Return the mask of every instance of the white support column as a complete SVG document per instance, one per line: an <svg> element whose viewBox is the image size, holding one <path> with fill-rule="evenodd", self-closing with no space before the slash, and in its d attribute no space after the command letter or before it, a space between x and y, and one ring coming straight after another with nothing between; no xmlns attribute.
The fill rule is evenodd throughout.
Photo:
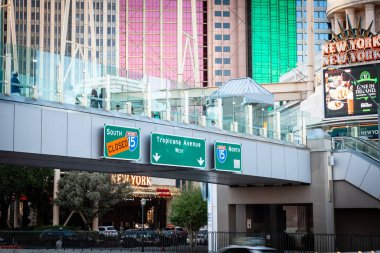
<svg viewBox="0 0 380 253"><path fill-rule="evenodd" d="M346 10L345 8L346 16L348 16L348 17L353 28L357 27L356 26L355 9L353 8L347 8ZM346 25L346 29L349 29L349 26L348 21L347 19Z"/></svg>
<svg viewBox="0 0 380 253"><path fill-rule="evenodd" d="M72 43L71 50L71 57L74 57L75 53L76 46L73 44L76 43L76 1L78 0L72 0L71 6L72 4L71 11L72 9L71 22L71 39Z"/></svg>
<svg viewBox="0 0 380 253"><path fill-rule="evenodd" d="M340 13L335 13L334 16L335 23L334 27L335 27L334 33L337 34L339 34L341 32L340 29L338 22L342 25L343 28L344 24L344 20L345 20L344 14Z"/></svg>
<svg viewBox="0 0 380 253"><path fill-rule="evenodd" d="M16 32L15 23L15 17L14 6L13 1L9 1L8 9L8 19L10 22L9 26L11 31L10 30L11 40L11 44L9 44L9 46L12 45L13 55L13 70L17 72L19 72L18 65L18 61L17 46Z"/></svg>
<svg viewBox="0 0 380 253"><path fill-rule="evenodd" d="M280 112L277 111L276 114L276 133L275 133L277 137L278 140L281 140L281 119Z"/></svg>
<svg viewBox="0 0 380 253"><path fill-rule="evenodd" d="M89 10L90 28L91 36L90 34L91 44L91 62L94 63L96 63L96 36L95 25L95 21L94 14L95 16L93 5L93 0L88 0ZM94 69L91 70L93 74L95 70L95 64L92 66ZM118 55L117 53L116 55ZM118 15L117 16L118 18Z"/></svg>
<svg viewBox="0 0 380 253"><path fill-rule="evenodd" d="M50 85L45 81L43 81L45 77L44 72L44 67L43 69L44 64L45 64L43 55L44 47L44 42L45 34L44 30L45 23L44 25L45 8L44 10L45 4L45 0L40 0L40 12L39 10L40 15L39 24L39 39L38 66L39 64L38 75L39 79L38 86L42 91L44 99L48 98L49 100L51 93L52 95L52 91L47 90L47 86ZM56 70L54 70L54 73L57 74Z"/></svg>
<svg viewBox="0 0 380 253"><path fill-rule="evenodd" d="M71 18L71 51L70 56L72 57L71 62L71 68L70 77L71 83L74 88L75 84L76 77L75 73L77 69L76 64L76 62L73 58L74 58L76 53L76 49L78 48L76 37L76 24L77 26L76 19L77 10L76 7L76 1L78 0L72 0L71 5L72 5L71 9L72 13Z"/></svg>
<svg viewBox="0 0 380 253"><path fill-rule="evenodd" d="M217 198L217 185L215 184L210 184L209 182L208 187L208 197L207 201L208 223L208 231L211 232L217 232L218 230L218 225ZM212 243L208 243L208 250L211 252L216 252L218 246ZM214 237L218 236L219 235L215 234ZM211 242L211 240L208 241Z"/></svg>
<svg viewBox="0 0 380 253"><path fill-rule="evenodd" d="M204 115L200 116L199 115L198 121L198 125L204 127L206 127L206 116L202 116Z"/></svg>
<svg viewBox="0 0 380 253"><path fill-rule="evenodd" d="M182 21L183 17L182 12L183 14L183 2L182 0L178 0L177 3L177 72L177 78L178 86L177 88L183 87L183 64L182 66L183 60L183 42L182 38L183 30L183 25Z"/></svg>
<svg viewBox="0 0 380 253"><path fill-rule="evenodd" d="M307 26L308 48L307 69L308 69L307 90L307 95L308 97L314 93L314 73L315 75L314 67L314 63L315 59L314 54L314 17L313 19L314 11L314 1L312 0L307 0Z"/></svg>
<svg viewBox="0 0 380 253"><path fill-rule="evenodd" d="M365 4L365 28L367 29L373 20L373 23L370 31L373 33L375 33L377 28L376 25L375 7L375 4L373 3L367 3L369 4Z"/></svg>
<svg viewBox="0 0 380 253"><path fill-rule="evenodd" d="M11 72L12 74L11 67L11 55L9 51L9 44L7 44L6 47L6 53L5 58L6 56L5 63L5 77L4 94L9 95L11 94Z"/></svg>
<svg viewBox="0 0 380 253"><path fill-rule="evenodd" d="M166 91L166 107L165 114L163 118L164 119L170 121L171 119L171 109L170 102L169 98L170 99L169 95L170 95L168 88L169 87L167 87L165 93ZM168 83L166 80L166 87L168 84Z"/></svg>
<svg viewBox="0 0 380 253"><path fill-rule="evenodd" d="M103 63L105 67L103 69L103 74L104 76L108 74L107 71L108 59L108 55L107 34L107 18L106 14L108 13L108 4L107 6L108 1L107 0L103 0L103 14L104 12L105 16L103 16L103 26L102 24L103 32L102 36L103 44ZM128 37L127 35L126 40ZM125 58L128 59L128 58L129 57Z"/></svg>
<svg viewBox="0 0 380 253"><path fill-rule="evenodd" d="M129 114L132 114L132 103L130 102L126 102L125 105L125 112Z"/></svg>
<svg viewBox="0 0 380 253"><path fill-rule="evenodd" d="M46 65L48 70L46 74L45 72L45 84L46 82L45 87L50 91L48 96L51 99L53 95L54 84L56 80L54 80L57 75L55 71L56 71L56 63L57 65L56 59L54 54L55 52L55 38L59 38L57 33L55 37L55 21L56 15L55 13L56 9L55 4L56 6L56 0L52 0L50 4L50 16L49 37L50 41L49 46L50 57L47 58L49 62ZM61 20L60 24L61 30L60 32L62 33L64 24L63 25L64 13L64 1L61 1L61 6L58 8L61 8ZM39 18L45 18L43 17L39 16L41 17ZM59 2L57 2L58 6ZM63 76L63 71L62 74Z"/></svg>
<svg viewBox="0 0 380 253"><path fill-rule="evenodd" d="M27 1L27 5L26 12L27 10L26 31L26 70L27 84L30 85L33 79L31 79L31 67L32 63L31 56L32 51L31 50L31 7L32 9L31 1Z"/></svg>
<svg viewBox="0 0 380 253"><path fill-rule="evenodd" d="M246 131L244 131L248 134L252 135L253 133L253 124L252 105L248 104L246 105L245 106L245 117L246 127L245 125Z"/></svg>
<svg viewBox="0 0 380 253"><path fill-rule="evenodd" d="M116 72L116 76L119 76L120 62L120 56L119 58L120 52L120 35L119 31L120 23L120 17L119 19L120 13L119 15L120 9L120 1L118 0L115 1L116 6L116 10L115 31L115 58ZM126 19L128 19L128 16L126 16Z"/></svg>
<svg viewBox="0 0 380 253"><path fill-rule="evenodd" d="M306 124L306 120L304 116L302 116L302 143L305 145L307 145L307 135Z"/></svg>
<svg viewBox="0 0 380 253"><path fill-rule="evenodd" d="M182 122L186 124L189 124L189 94L188 90L185 90L184 93L184 109L183 118Z"/></svg>
<svg viewBox="0 0 380 253"><path fill-rule="evenodd" d="M110 79L110 75L107 75L106 78L106 96L103 102L105 106L104 105L104 109L109 111L110 109L111 111L111 93L110 89L111 83L110 85L111 80Z"/></svg>
<svg viewBox="0 0 380 253"><path fill-rule="evenodd" d="M55 199L57 198L58 190L59 192L58 186L58 182L60 178L61 171L58 169L54 169L54 174L53 195L53 199ZM59 225L59 206L55 204L53 204L53 225Z"/></svg>
<svg viewBox="0 0 380 253"><path fill-rule="evenodd" d="M217 122L216 124L217 128L222 129L223 129L223 113L222 100L223 99L219 98L216 100L217 112Z"/></svg>
<svg viewBox="0 0 380 253"><path fill-rule="evenodd" d="M145 91L146 96L145 97L145 101L144 114L149 117L153 116L152 115L151 110L152 112L152 99L151 88L150 84L146 81L145 83L146 89L146 93Z"/></svg>
<svg viewBox="0 0 380 253"><path fill-rule="evenodd" d="M238 132L238 122L234 122L236 121L232 122L231 121L230 131L234 132Z"/></svg>
<svg viewBox="0 0 380 253"><path fill-rule="evenodd" d="M64 101L65 94L64 93L64 74L63 76L64 70L64 62L66 47L66 43L68 26L68 22L70 6L71 0L66 0L64 5L62 1L61 4L61 13L63 12L61 23L61 38L60 57L58 68L58 77L57 90L58 102L63 103Z"/></svg>
<svg viewBox="0 0 380 253"><path fill-rule="evenodd" d="M84 1L84 45L83 49L84 51L84 57L83 59L86 63L88 60L88 47L89 35L88 31L89 25L89 7L88 2L90 1L86 0L88 1ZM104 13L103 19L107 19L107 13ZM107 26L105 27L102 28L106 30L107 30Z"/></svg>
<svg viewBox="0 0 380 253"><path fill-rule="evenodd" d="M164 28L163 24L164 22L163 18L164 8L164 4L163 0L160 0L160 39L160 79L163 80L164 80L164 61L163 63L164 55ZM168 88L167 86L167 82L165 82L166 84L166 89ZM170 119L170 114L168 114L169 116ZM166 120L168 120L167 118Z"/></svg>
<svg viewBox="0 0 380 253"><path fill-rule="evenodd" d="M331 29L335 34L335 20L336 19L332 18L330 19Z"/></svg>
<svg viewBox="0 0 380 253"><path fill-rule="evenodd" d="M146 58L147 60L146 53L146 0L143 0L143 25L142 50L142 67L143 75L146 75Z"/></svg>
<svg viewBox="0 0 380 253"><path fill-rule="evenodd" d="M195 82L194 87L201 87L200 77L199 68L199 62L198 43L198 34L197 29L198 31L197 22L196 4L196 0L191 0L191 5L192 25L192 36L193 40L194 64L193 70L194 76L194 80Z"/></svg>

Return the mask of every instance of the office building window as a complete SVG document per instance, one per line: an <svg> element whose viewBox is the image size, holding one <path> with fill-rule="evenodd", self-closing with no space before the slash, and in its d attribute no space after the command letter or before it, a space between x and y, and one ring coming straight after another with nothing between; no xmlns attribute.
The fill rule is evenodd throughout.
<svg viewBox="0 0 380 253"><path fill-rule="evenodd" d="M216 34L215 36L215 40L222 40L222 35L220 34Z"/></svg>
<svg viewBox="0 0 380 253"><path fill-rule="evenodd" d="M231 71L229 70L223 70L223 75L226 76L230 76L231 75Z"/></svg>
<svg viewBox="0 0 380 253"><path fill-rule="evenodd" d="M228 46L224 46L223 49L224 52L230 52L230 47Z"/></svg>
<svg viewBox="0 0 380 253"><path fill-rule="evenodd" d="M220 46L215 46L215 51L218 52L222 52L222 47Z"/></svg>
<svg viewBox="0 0 380 253"><path fill-rule="evenodd" d="M222 58L215 58L215 64L222 64Z"/></svg>
<svg viewBox="0 0 380 253"><path fill-rule="evenodd" d="M222 84L222 82L215 82L215 86L221 86Z"/></svg>
<svg viewBox="0 0 380 253"><path fill-rule="evenodd" d="M230 28L230 23L223 23L223 28L228 28L226 29Z"/></svg>
<svg viewBox="0 0 380 253"><path fill-rule="evenodd" d="M223 40L230 40L230 35L226 35L228 34L224 35L223 36Z"/></svg>
<svg viewBox="0 0 380 253"><path fill-rule="evenodd" d="M224 58L223 61L224 64L230 64L230 58Z"/></svg>
<svg viewBox="0 0 380 253"><path fill-rule="evenodd" d="M223 5L229 5L230 4L230 0L223 0Z"/></svg>
<svg viewBox="0 0 380 253"><path fill-rule="evenodd" d="M222 23L216 22L215 24L215 28L222 28Z"/></svg>
<svg viewBox="0 0 380 253"><path fill-rule="evenodd" d="M215 11L215 16L217 17L221 17L222 16L222 12L220 11Z"/></svg>
<svg viewBox="0 0 380 253"><path fill-rule="evenodd" d="M228 11L223 11L223 17L230 17L230 12Z"/></svg>
<svg viewBox="0 0 380 253"><path fill-rule="evenodd" d="M222 76L222 70L215 70L215 75L218 76Z"/></svg>
<svg viewBox="0 0 380 253"><path fill-rule="evenodd" d="M215 0L214 4L215 2L215 5L221 5L221 0Z"/></svg>

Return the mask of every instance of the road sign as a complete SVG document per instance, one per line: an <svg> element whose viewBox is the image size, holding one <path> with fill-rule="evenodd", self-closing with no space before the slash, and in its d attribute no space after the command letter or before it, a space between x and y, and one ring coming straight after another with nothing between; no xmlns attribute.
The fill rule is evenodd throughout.
<svg viewBox="0 0 380 253"><path fill-rule="evenodd" d="M242 168L241 165L241 151L242 149L241 144L234 144L222 142L215 142L214 145L214 159L215 169L217 170L235 172L241 172Z"/></svg>
<svg viewBox="0 0 380 253"><path fill-rule="evenodd" d="M204 169L206 164L205 159L205 140L195 138L179 136L163 134L155 133L151 133L151 151L150 158L151 164L162 165L188 167L200 168Z"/></svg>
<svg viewBox="0 0 380 253"><path fill-rule="evenodd" d="M103 157L111 159L136 160L140 160L140 130L135 128L131 128L118 126L108 125L104 125L104 138Z"/></svg>

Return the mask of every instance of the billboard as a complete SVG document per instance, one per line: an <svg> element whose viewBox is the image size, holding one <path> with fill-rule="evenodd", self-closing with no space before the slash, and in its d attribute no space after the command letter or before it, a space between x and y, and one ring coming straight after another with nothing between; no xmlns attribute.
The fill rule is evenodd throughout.
<svg viewBox="0 0 380 253"><path fill-rule="evenodd" d="M380 63L375 64L356 66L341 68L339 70L335 69L328 69L324 70L324 101L325 117L327 118L374 114L377 114L377 106L365 92L366 91L375 101L379 102L379 90L380 68Z"/></svg>

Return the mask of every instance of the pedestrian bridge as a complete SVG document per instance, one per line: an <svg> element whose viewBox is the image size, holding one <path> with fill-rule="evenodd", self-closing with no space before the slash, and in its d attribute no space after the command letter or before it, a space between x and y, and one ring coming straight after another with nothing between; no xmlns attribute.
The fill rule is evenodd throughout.
<svg viewBox="0 0 380 253"><path fill-rule="evenodd" d="M101 109L88 108L78 105L35 99L22 96L0 94L0 163L5 164L53 168L60 169L104 172L107 173L124 173L164 178L169 178L229 185L266 185L307 184L311 183L310 152L304 145L264 137L181 123ZM158 133L179 136L196 138L205 140L206 157L204 158L205 168L178 166L155 165L151 163L150 137L152 133ZM105 124L109 125L122 126L140 129L140 138L141 152L139 160L127 160L107 159L103 157L103 128ZM214 142L223 142L241 144L241 172L218 171L214 169Z"/></svg>

